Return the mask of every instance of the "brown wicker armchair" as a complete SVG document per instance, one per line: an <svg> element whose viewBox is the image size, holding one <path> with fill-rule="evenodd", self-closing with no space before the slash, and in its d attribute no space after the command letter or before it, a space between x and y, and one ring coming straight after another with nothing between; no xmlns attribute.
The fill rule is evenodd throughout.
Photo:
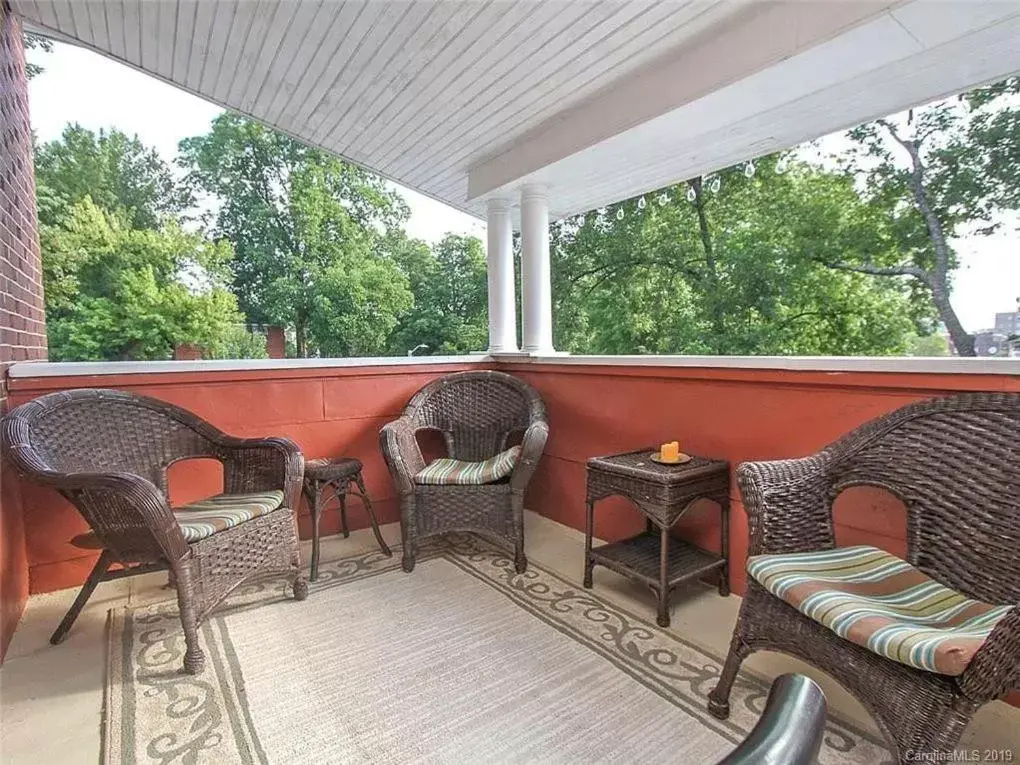
<svg viewBox="0 0 1020 765"><path fill-rule="evenodd" d="M307 597L307 584L301 573L296 530L291 510L300 496L303 461L297 446L283 438L245 439L230 437L184 409L154 399L113 390L76 390L45 395L11 411L3 421L2 440L6 456L27 479L55 488L78 509L90 525L102 554L51 642L61 642L99 581L167 567L176 586L186 646L184 669L192 674L202 671L204 658L198 642L198 626L232 590L251 579L277 575L292 578L296 599ZM187 458L214 458L224 463L224 496L269 496L256 518L247 511L231 519L235 525L213 531L209 525L219 523L219 510L199 514L202 538L189 542L168 502L166 472L171 463ZM115 562L125 569L109 571Z"/></svg>
<svg viewBox="0 0 1020 765"><path fill-rule="evenodd" d="M523 504L525 491L549 435L544 404L535 390L518 378L496 371L468 371L445 376L426 385L412 398L399 419L381 428L380 444L400 497L404 571L413 571L419 541L444 532L463 530L481 532L513 547L517 572L523 572L527 565L524 549ZM450 459L475 462L490 459L505 449L512 435L523 434L520 454L508 479L479 485L423 485L415 480L426 465L416 438L417 432L430 429L442 432Z"/></svg>
<svg viewBox="0 0 1020 765"><path fill-rule="evenodd" d="M907 509L907 561L937 583L975 600L1004 607L1005 613L959 675L926 671L884 657L835 633L750 579L719 685L710 694L709 709L720 718L729 715L728 696L742 660L755 650L781 651L803 659L832 675L862 702L904 763L919 753L951 751L977 708L1014 688L1020 680L1020 448L1020 394L961 394L909 405L862 426L816 455L802 459L741 464L738 475L750 526L750 555L812 552L835 549L831 504L842 489L857 485L881 486L902 500Z"/></svg>

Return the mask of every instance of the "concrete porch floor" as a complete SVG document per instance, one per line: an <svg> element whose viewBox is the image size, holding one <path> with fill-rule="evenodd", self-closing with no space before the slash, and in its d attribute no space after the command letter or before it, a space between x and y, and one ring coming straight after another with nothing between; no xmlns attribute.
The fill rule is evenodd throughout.
<svg viewBox="0 0 1020 765"><path fill-rule="evenodd" d="M108 609L175 597L165 586L166 574L158 573L101 584L64 643L53 647L47 640L77 593L73 589L31 597L0 672L0 762L39 765L97 762L99 758L105 660L105 626ZM674 595L671 630L719 658L724 658L741 599L735 596L722 599L714 588L695 586ZM580 586L583 564L583 533L529 512L527 519L527 552L531 561L557 573ZM803 671L821 684L833 712L874 731L874 726L860 705L825 675L793 659L777 654L759 652L746 661L743 668L768 680L786 671ZM970 725L960 746L965 749L1011 750L1014 757L1020 757L1020 710L998 701L983 708ZM650 591L599 566L595 571L595 592L654 622L654 600ZM349 539L330 537L323 541L323 560L331 560L376 546L369 530L353 532ZM393 524L382 527L389 544L399 544L399 526ZM304 544L304 560L309 558L310 542Z"/></svg>

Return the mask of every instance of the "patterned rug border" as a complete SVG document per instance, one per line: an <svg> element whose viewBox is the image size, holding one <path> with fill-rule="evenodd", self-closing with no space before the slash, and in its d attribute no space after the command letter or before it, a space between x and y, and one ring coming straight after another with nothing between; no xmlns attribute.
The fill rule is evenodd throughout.
<svg viewBox="0 0 1020 765"><path fill-rule="evenodd" d="M234 594L201 628L207 655L206 673L192 677L179 672L184 649L175 599L110 610L107 623L107 681L104 686L101 762L105 765L125 765L136 761L134 714L139 692L148 698L165 695L166 715L174 721L194 717L183 738L169 731L154 738L145 749L152 763L194 762L204 749L228 745L238 763L267 763L244 693L243 677L224 617L270 604L265 595L285 588L280 581L247 585ZM520 609L581 644L733 744L742 739L757 720L768 691L768 682L750 671L741 671L733 688L731 719L721 722L706 712L705 701L722 664L722 657L673 633L654 626L650 621L534 562L523 576L515 574L512 559L502 549L473 534L459 534L423 547L418 562L442 559L503 594ZM830 715L820 763L843 762L831 756L848 755L860 763L892 763L884 742L851 723ZM400 570L399 549L393 559L373 551L347 556L321 565L319 580L310 586L311 594ZM686 654L708 661L700 664L682 659ZM144 646L135 658L136 640ZM225 738L228 732L233 738L233 747Z"/></svg>

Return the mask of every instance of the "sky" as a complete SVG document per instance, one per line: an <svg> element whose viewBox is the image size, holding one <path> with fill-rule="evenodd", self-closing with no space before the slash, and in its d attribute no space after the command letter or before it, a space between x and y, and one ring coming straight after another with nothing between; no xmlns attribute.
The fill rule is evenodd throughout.
<svg viewBox="0 0 1020 765"><path fill-rule="evenodd" d="M115 127L155 148L168 163L174 161L179 140L206 132L220 108L186 92L92 52L70 45L55 42L51 53L29 50L28 59L43 66L45 71L30 82L30 107L33 127L40 141L55 140L70 121L94 130ZM1017 299L1020 295L1020 247L1018 243L1018 220L1012 220L998 234L988 237L973 237L953 242L962 265L954 277L953 304L966 329L972 332L992 326L995 312L1017 311ZM394 183L411 208L411 217L405 228L409 235L435 244L445 233L470 234L485 240L485 222ZM826 151L839 150L839 139L834 137L821 141Z"/></svg>

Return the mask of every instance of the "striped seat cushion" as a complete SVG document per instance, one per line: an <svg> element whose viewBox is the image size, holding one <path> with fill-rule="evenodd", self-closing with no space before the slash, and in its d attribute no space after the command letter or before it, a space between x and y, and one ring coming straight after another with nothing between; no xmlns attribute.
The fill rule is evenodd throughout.
<svg viewBox="0 0 1020 765"><path fill-rule="evenodd" d="M478 485L492 483L508 476L512 473L520 454L520 446L514 446L484 461L474 462L444 458L436 459L413 477L416 484L426 485Z"/></svg>
<svg viewBox="0 0 1020 765"><path fill-rule="evenodd" d="M873 546L854 546L818 552L751 556L746 564L749 575L771 593L844 638L885 657L919 669L951 676L961 675L996 624L1011 609L971 599L935 581L905 561Z"/></svg>
<svg viewBox="0 0 1020 765"><path fill-rule="evenodd" d="M266 492L242 494L220 494L175 509L177 520L186 541L194 542L257 517L264 515L277 509L283 504L283 491L276 490Z"/></svg>

